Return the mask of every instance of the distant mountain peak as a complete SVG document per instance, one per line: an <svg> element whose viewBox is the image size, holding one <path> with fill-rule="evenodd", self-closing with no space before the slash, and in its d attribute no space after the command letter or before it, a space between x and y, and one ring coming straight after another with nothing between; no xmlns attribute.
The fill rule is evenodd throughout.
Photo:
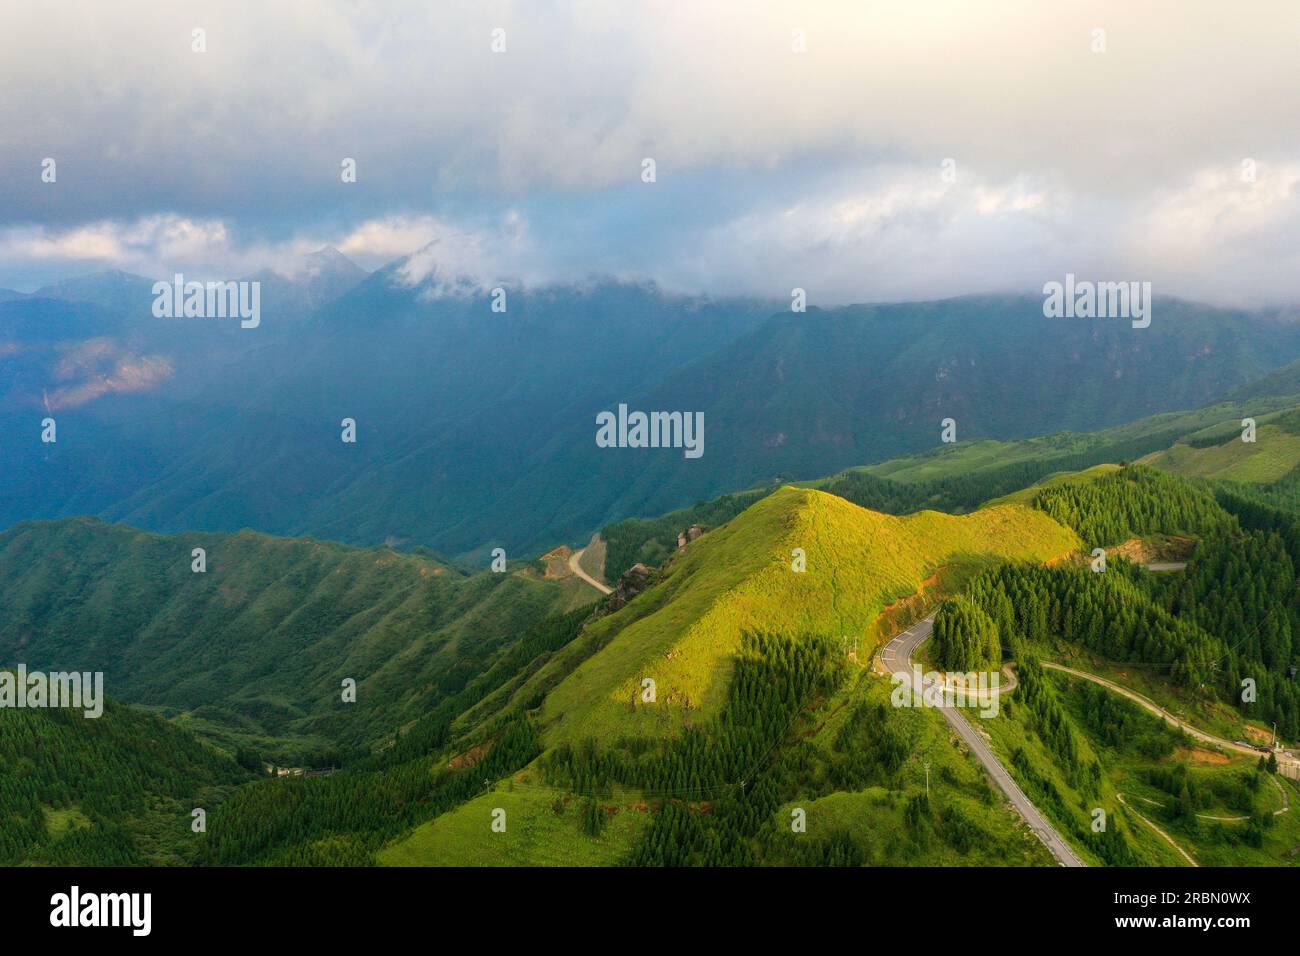
<svg viewBox="0 0 1300 956"><path fill-rule="evenodd" d="M369 274L363 269L332 245L326 245L313 252L308 254L303 258L308 274L315 276L326 271L338 273L346 273L362 277Z"/></svg>
<svg viewBox="0 0 1300 956"><path fill-rule="evenodd" d="M263 279L274 277L300 285L311 285L323 283L348 288L365 279L370 273L356 264L332 245L327 245L301 256L295 261L286 265L262 269L254 275Z"/></svg>
<svg viewBox="0 0 1300 956"><path fill-rule="evenodd" d="M118 269L110 269L65 279L42 287L32 293L31 298L59 299L64 301L89 303L117 311L133 312L140 302L149 303L154 280Z"/></svg>

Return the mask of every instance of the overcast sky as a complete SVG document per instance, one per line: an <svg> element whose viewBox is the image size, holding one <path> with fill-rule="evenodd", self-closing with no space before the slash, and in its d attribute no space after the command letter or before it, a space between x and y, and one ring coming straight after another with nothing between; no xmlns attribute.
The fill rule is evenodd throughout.
<svg viewBox="0 0 1300 956"><path fill-rule="evenodd" d="M1300 4L1199 2L744 2L457 3L245 2L42 2L0 9L0 286L28 290L53 279L112 267L153 275L240 276L266 265L290 271L300 254L330 243L370 269L436 241L411 266L533 283L605 273L654 280L671 289L784 296L800 285L814 304L920 298L999 289L1035 290L1064 274L1153 281L1156 292L1241 304L1300 300ZM357 183L340 182L343 158L357 160ZM657 182L641 182L644 158L655 159ZM56 160L56 182L41 182L43 159ZM206 53L192 50L196 28L205 30ZM491 50L496 28L504 31L505 52Z"/></svg>

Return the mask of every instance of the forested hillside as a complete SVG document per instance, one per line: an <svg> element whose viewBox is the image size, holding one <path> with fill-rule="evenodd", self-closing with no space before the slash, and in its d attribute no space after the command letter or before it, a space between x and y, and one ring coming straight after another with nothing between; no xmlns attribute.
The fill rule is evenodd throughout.
<svg viewBox="0 0 1300 956"><path fill-rule="evenodd" d="M1184 572L1164 576L1142 571L1122 560L1110 561L1102 574L1085 564L1047 568L1012 564L980 575L971 584L966 595L993 624L1007 654L1077 642L1102 661L1153 666L1174 685L1189 690L1205 688L1246 717L1266 725L1277 721L1279 733L1290 740L1300 735L1300 686L1293 677L1300 653L1294 637L1300 624L1300 593L1297 588L1296 522L1275 511L1266 516L1248 506L1240 518L1219 504L1209 490L1142 466L1132 466L1091 481L1061 484L1037 494L1034 504L1076 529L1089 545L1114 545L1133 537L1157 533L1191 535L1196 538ZM980 616L948 612L941 647L976 647L989 631ZM1252 680L1256 695L1243 700L1243 679Z"/></svg>
<svg viewBox="0 0 1300 956"><path fill-rule="evenodd" d="M210 809L238 787L251 781L261 768L251 759L244 767L174 725L110 700L100 718L86 719L79 711L18 709L0 711L0 866L21 864L56 865L165 865L192 861L199 837L192 832L192 809Z"/></svg>
<svg viewBox="0 0 1300 956"><path fill-rule="evenodd" d="M1066 526L1074 528L1089 546L1120 544L1130 538L1156 533L1196 535L1222 535L1233 531L1236 522L1215 501L1213 495L1204 489L1149 467L1133 465L1091 481L1061 483L1040 492L1031 500L1033 504Z"/></svg>
<svg viewBox="0 0 1300 956"><path fill-rule="evenodd" d="M280 764L326 767L435 708L506 659L522 636L549 614L592 602L597 592L572 576L550 579L530 563L515 564L505 573L467 573L430 556L400 554L387 548L359 549L308 539L281 539L259 534L160 536L86 518L21 524L0 537L0 662L56 670L103 671L108 693L132 703L145 704L230 744L250 746ZM356 681L356 703L343 703L343 680ZM205 571L194 572L194 548L205 549Z"/></svg>

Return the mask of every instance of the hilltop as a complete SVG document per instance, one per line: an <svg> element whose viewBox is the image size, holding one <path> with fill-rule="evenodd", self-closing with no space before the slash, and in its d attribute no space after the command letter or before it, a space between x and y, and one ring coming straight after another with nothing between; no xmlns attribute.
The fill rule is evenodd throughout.
<svg viewBox="0 0 1300 956"><path fill-rule="evenodd" d="M915 862L1043 863L1049 858L1016 817L993 798L971 757L953 746L936 713L885 707L888 683L866 668L878 641L981 570L1009 561L1042 564L1078 549L1078 536L1039 511L1014 503L959 517L929 511L895 518L816 490L786 486L759 500L731 520L678 551L644 593L616 612L595 620L505 700L489 701L476 720L529 708L539 755L484 793L393 842L377 856L385 864L606 864L628 859L649 863L774 861L813 862L820 858L886 862L910 851ZM791 842L775 817L755 813L744 793L771 774L771 800L799 800L817 827L817 839ZM913 776L901 763L900 741L927 752L946 780L933 811L918 804ZM512 822L501 840L483 843L483 823L499 807ZM647 677L656 684L653 703L642 697ZM880 837L887 832L911 835L896 841Z"/></svg>
<svg viewBox="0 0 1300 956"><path fill-rule="evenodd" d="M958 517L929 511L901 517L876 513L824 492L787 486L759 501L730 522L678 552L654 587L631 605L589 626L575 646L518 691L522 698L548 682L587 647L600 647L600 652L576 667L548 694L540 714L545 740L552 744L585 736L608 740L623 734L664 735L717 713L727 693L730 657L739 650L743 632L751 631L825 637L869 657L876 641L894 622L885 611L922 592L935 596L953 591L977 568L1001 560L1049 561L1080 546L1076 536L1040 512L1016 504ZM645 676L656 680L658 702L652 707L636 705ZM806 571L792 571L796 548L803 550Z"/></svg>

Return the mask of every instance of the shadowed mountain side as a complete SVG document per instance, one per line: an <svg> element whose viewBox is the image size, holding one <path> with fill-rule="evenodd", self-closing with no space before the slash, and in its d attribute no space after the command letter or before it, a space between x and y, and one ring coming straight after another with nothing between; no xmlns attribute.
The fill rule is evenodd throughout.
<svg viewBox="0 0 1300 956"><path fill-rule="evenodd" d="M654 515L774 478L805 479L938 446L941 420L953 418L960 441L1098 428L1142 415L1210 402L1300 353L1300 328L1259 315L1159 299L1150 329L1134 329L1121 320L1045 319L1039 296L993 296L791 313L768 301L673 296L651 286L609 282L508 291L507 312L492 312L488 295L404 282L401 262L379 271L305 320L250 330L192 320L155 330L142 320L130 328L45 298L0 304L0 335L19 350L3 360L16 370L0 428L15 437L0 485L0 522L87 512L158 531L258 529L277 534L308 534L360 544L428 545L453 555L482 556L498 545L519 556L587 540L593 530L629 515ZM703 457L686 459L681 448L600 448L595 441L597 414L625 403L632 410L704 413ZM62 402L57 445L39 441L47 394ZM111 349L86 352L86 343L105 322L113 328ZM85 367L90 380L63 381L51 369ZM339 441L343 418L357 421L356 444Z"/></svg>

